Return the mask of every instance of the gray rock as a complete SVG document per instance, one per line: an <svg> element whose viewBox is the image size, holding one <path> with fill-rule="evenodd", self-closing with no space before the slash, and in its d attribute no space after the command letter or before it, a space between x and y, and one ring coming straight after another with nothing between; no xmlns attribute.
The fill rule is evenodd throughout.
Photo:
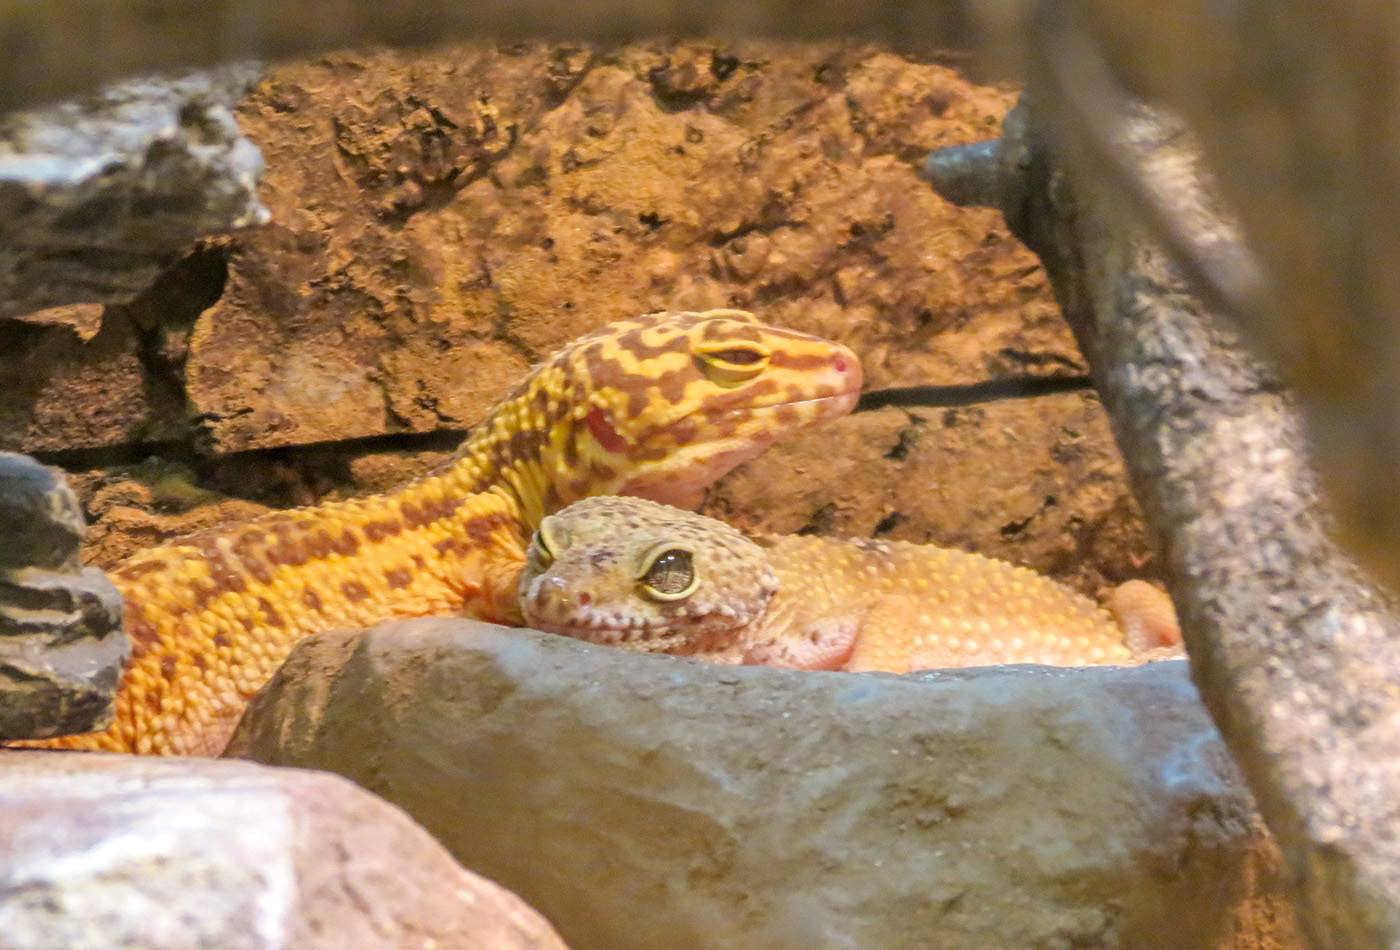
<svg viewBox="0 0 1400 950"><path fill-rule="evenodd" d="M121 628L121 596L101 571L78 564L78 549L84 529L81 508L61 475L25 456L0 452L0 635L0 740L38 738L103 728L110 720L112 703L129 647Z"/></svg>
<svg viewBox="0 0 1400 950"><path fill-rule="evenodd" d="M169 80L135 80L112 87L83 101L0 117L0 318L69 303L127 301L149 285L172 257L198 239L266 221L267 213L255 194L264 169L260 151L238 131L231 108L256 80L260 70L246 64Z"/></svg>
<svg viewBox="0 0 1400 950"><path fill-rule="evenodd" d="M478 948L484 950L563 950L563 944L542 918L505 890L459 867L435 841L400 811L335 776L200 760L174 761L66 753L0 751L0 944L8 950L98 950L117 947L311 950L315 948Z"/></svg>
<svg viewBox="0 0 1400 950"><path fill-rule="evenodd" d="M1016 667L896 676L723 667L669 657L637 655L536 633L450 619L383 624L365 634L330 634L305 641L249 710L228 752L261 761L331 768L406 808L466 864L505 884L547 914L574 948L775 948L1216 947L1260 939L1268 946L1297 946L1291 914L1280 897L1280 860L1180 663L1081 670Z"/></svg>

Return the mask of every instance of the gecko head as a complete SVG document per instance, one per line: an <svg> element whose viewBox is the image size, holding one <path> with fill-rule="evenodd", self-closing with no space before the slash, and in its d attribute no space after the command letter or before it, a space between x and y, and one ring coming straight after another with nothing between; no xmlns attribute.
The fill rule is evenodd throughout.
<svg viewBox="0 0 1400 950"><path fill-rule="evenodd" d="M744 310L715 310L696 313L656 313L608 325L566 347L532 377L538 414L527 427L546 432L539 449L547 512L589 495L626 494L683 506L694 506L708 484L785 436L850 412L858 398L862 375L857 357L848 347L803 333L764 325Z"/></svg>
<svg viewBox="0 0 1400 950"><path fill-rule="evenodd" d="M585 499L543 519L530 544L518 591L523 615L528 626L597 643L618 645L641 651L738 658L741 633L762 618L778 586L761 548L722 522L639 498L596 497Z"/></svg>

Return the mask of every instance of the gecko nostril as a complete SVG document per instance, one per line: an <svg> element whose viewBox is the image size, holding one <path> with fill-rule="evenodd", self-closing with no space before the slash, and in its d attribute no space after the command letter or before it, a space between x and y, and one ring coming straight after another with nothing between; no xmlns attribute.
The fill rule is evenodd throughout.
<svg viewBox="0 0 1400 950"><path fill-rule="evenodd" d="M843 357L839 356L834 357L833 366L836 372L843 373L846 371L847 365Z"/></svg>
<svg viewBox="0 0 1400 950"><path fill-rule="evenodd" d="M583 592L577 595L577 602L579 606L584 607L588 606L591 602L591 595L587 592Z"/></svg>

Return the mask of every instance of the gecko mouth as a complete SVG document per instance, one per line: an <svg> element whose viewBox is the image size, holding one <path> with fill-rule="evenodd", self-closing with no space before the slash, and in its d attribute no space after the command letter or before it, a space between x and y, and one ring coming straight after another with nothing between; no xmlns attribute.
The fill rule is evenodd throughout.
<svg viewBox="0 0 1400 950"><path fill-rule="evenodd" d="M740 625L719 629L713 625L713 617L700 618L693 627L671 621L663 624L641 620L625 623L580 620L568 623L554 622L526 611L524 619L529 626L541 631L601 645L624 646L648 652L686 654L716 650L732 639L732 631Z"/></svg>
<svg viewBox="0 0 1400 950"><path fill-rule="evenodd" d="M747 410L734 410L756 412L791 407L796 407L826 404L849 400L853 403L858 400L861 392L859 384L849 389L823 396L811 397L780 402L754 407Z"/></svg>
<svg viewBox="0 0 1400 950"><path fill-rule="evenodd" d="M858 402L861 392L859 386L824 396L817 396L758 405L736 406L706 415L710 422L725 427L734 427L734 435L748 421L762 419L771 419L784 411L805 414L807 417L783 422L772 430L754 434L757 438L775 441L791 433L816 425L824 424L849 413ZM662 431L670 432L681 426L690 424L688 419L667 425Z"/></svg>

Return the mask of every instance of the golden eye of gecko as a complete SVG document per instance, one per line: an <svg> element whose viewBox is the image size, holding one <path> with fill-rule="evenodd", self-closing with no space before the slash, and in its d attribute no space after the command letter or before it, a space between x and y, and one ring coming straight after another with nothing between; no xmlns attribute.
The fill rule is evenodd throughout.
<svg viewBox="0 0 1400 950"><path fill-rule="evenodd" d="M671 601L683 599L691 595L698 588L699 581L693 566L693 558L691 552L682 548L667 545L657 549L642 561L644 567L638 579L644 595L654 600Z"/></svg>

